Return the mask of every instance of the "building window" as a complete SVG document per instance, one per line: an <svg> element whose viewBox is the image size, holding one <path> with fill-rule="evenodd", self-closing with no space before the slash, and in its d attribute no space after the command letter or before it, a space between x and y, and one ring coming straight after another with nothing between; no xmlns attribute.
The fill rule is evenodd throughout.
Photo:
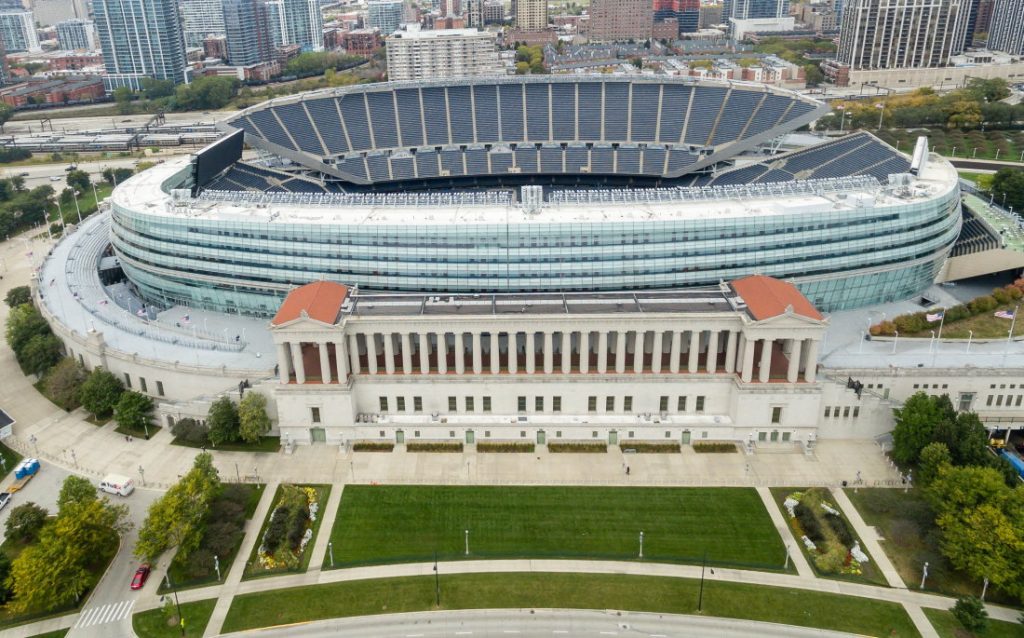
<svg viewBox="0 0 1024 638"><path fill-rule="evenodd" d="M544 412L544 397L538 395L535 399L535 412Z"/></svg>
<svg viewBox="0 0 1024 638"><path fill-rule="evenodd" d="M489 396L483 396L483 412L488 413L492 411L492 398Z"/></svg>
<svg viewBox="0 0 1024 638"><path fill-rule="evenodd" d="M781 423L782 407L773 407L772 409L771 422L774 423Z"/></svg>
<svg viewBox="0 0 1024 638"><path fill-rule="evenodd" d="M913 387L913 389L919 389L920 385L921 384L914 384Z"/></svg>
<svg viewBox="0 0 1024 638"><path fill-rule="evenodd" d="M465 412L475 412L475 402L474 397L470 396L465 397Z"/></svg>
<svg viewBox="0 0 1024 638"><path fill-rule="evenodd" d="M783 432L782 435L782 441L785 442L789 442L791 438L791 433L789 432Z"/></svg>
<svg viewBox="0 0 1024 638"><path fill-rule="evenodd" d="M665 431L665 437L666 439L671 437L671 432L669 431Z"/></svg>
<svg viewBox="0 0 1024 638"><path fill-rule="evenodd" d="M764 431L759 431L758 434L758 441L763 442L767 441L767 433Z"/></svg>
<svg viewBox="0 0 1024 638"><path fill-rule="evenodd" d="M987 396L986 405L988 406L992 406L993 400L993 395L989 395Z"/></svg>
<svg viewBox="0 0 1024 638"><path fill-rule="evenodd" d="M598 438L598 433L597 431L593 431L592 434L592 438Z"/></svg>
<svg viewBox="0 0 1024 638"><path fill-rule="evenodd" d="M708 437L708 432L706 431L702 431L701 434L701 438L703 439L707 439Z"/></svg>
<svg viewBox="0 0 1024 638"><path fill-rule="evenodd" d="M1003 402L1003 395L997 395L996 400L996 405L997 407L1001 407Z"/></svg>
<svg viewBox="0 0 1024 638"><path fill-rule="evenodd" d="M520 437L523 438L527 437L526 436L526 431L521 431L520 433Z"/></svg>
<svg viewBox="0 0 1024 638"><path fill-rule="evenodd" d="M556 431L556 438L561 438L562 436L562 431Z"/></svg>
<svg viewBox="0 0 1024 638"><path fill-rule="evenodd" d="M615 397L613 396L606 397L605 408L606 412L613 412L615 408Z"/></svg>
<svg viewBox="0 0 1024 638"><path fill-rule="evenodd" d="M552 411L557 413L561 412L562 406L562 396L554 396L552 399Z"/></svg>
<svg viewBox="0 0 1024 638"><path fill-rule="evenodd" d="M320 409L319 407L311 407L311 423L321 423Z"/></svg>
<svg viewBox="0 0 1024 638"><path fill-rule="evenodd" d="M419 430L415 430L417 431L414 431L414 437L418 438L422 435L421 434Z"/></svg>
<svg viewBox="0 0 1024 638"><path fill-rule="evenodd" d="M399 412L404 412L406 409L406 404L405 397L401 396L396 397L396 410Z"/></svg>
<svg viewBox="0 0 1024 638"><path fill-rule="evenodd" d="M385 436L385 432L386 431L383 430L379 431L379 436L380 438L384 438Z"/></svg>
<svg viewBox="0 0 1024 638"><path fill-rule="evenodd" d="M677 400L677 412L685 412L687 403L687 396L679 396Z"/></svg>
<svg viewBox="0 0 1024 638"><path fill-rule="evenodd" d="M157 386L157 392L158 396L165 396L164 389L162 382L163 381L158 381L156 382Z"/></svg>
<svg viewBox="0 0 1024 638"><path fill-rule="evenodd" d="M852 415L854 418L858 418L860 409L859 406L854 406Z"/></svg>
<svg viewBox="0 0 1024 638"><path fill-rule="evenodd" d="M597 396L588 396L588 412L593 413L597 411Z"/></svg>
<svg viewBox="0 0 1024 638"><path fill-rule="evenodd" d="M526 406L527 398L524 396L518 396L517 399L517 408L518 412L526 412Z"/></svg>
<svg viewBox="0 0 1024 638"><path fill-rule="evenodd" d="M628 412L632 411L633 403L633 396L625 396L623 403L623 411Z"/></svg>
<svg viewBox="0 0 1024 638"><path fill-rule="evenodd" d="M147 384L145 378L141 377L139 378L140 388L141 392L146 393L148 392Z"/></svg>
<svg viewBox="0 0 1024 638"><path fill-rule="evenodd" d="M843 408L843 417L845 418L849 417L850 413L850 408L851 407L847 406Z"/></svg>
<svg viewBox="0 0 1024 638"><path fill-rule="evenodd" d="M457 397L449 396L448 399L448 412L457 412Z"/></svg>
<svg viewBox="0 0 1024 638"><path fill-rule="evenodd" d="M628 434L628 438L632 439L635 438L635 432L633 431L629 431Z"/></svg>
<svg viewBox="0 0 1024 638"><path fill-rule="evenodd" d="M705 408L705 396L696 396L696 404L695 408L697 413L702 413Z"/></svg>
<svg viewBox="0 0 1024 638"><path fill-rule="evenodd" d="M422 397L420 396L413 396L413 410L418 413L422 412L423 408Z"/></svg>
<svg viewBox="0 0 1024 638"><path fill-rule="evenodd" d="M126 387L130 389L132 388L132 384L130 375L127 373L123 373L123 375Z"/></svg>
<svg viewBox="0 0 1024 638"><path fill-rule="evenodd" d="M1021 406L1022 402L1022 398L1024 398L1024 395L1017 395L1015 406L1017 407Z"/></svg>
<svg viewBox="0 0 1024 638"><path fill-rule="evenodd" d="M659 400L659 412L667 412L668 410L669 396L661 396Z"/></svg>
<svg viewBox="0 0 1024 638"><path fill-rule="evenodd" d="M824 417L826 418L830 417L831 412L831 408L830 406L826 406L824 412Z"/></svg>
<svg viewBox="0 0 1024 638"><path fill-rule="evenodd" d="M450 431L449 433L449 437L452 438L456 437L455 436L455 431Z"/></svg>
<svg viewBox="0 0 1024 638"><path fill-rule="evenodd" d="M485 434L485 438L490 438L491 436L491 432L489 431L485 431L484 436Z"/></svg>
<svg viewBox="0 0 1024 638"><path fill-rule="evenodd" d="M388 403L388 398L384 396L379 396L379 408L381 412L388 412L389 408Z"/></svg>

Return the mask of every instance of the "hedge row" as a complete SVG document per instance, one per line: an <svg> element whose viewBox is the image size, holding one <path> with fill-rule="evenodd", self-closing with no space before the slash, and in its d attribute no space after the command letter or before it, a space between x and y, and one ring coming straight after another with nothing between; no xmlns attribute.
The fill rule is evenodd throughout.
<svg viewBox="0 0 1024 638"><path fill-rule="evenodd" d="M358 452L392 452L394 448L395 444L391 442L375 441L358 441L353 444L353 451Z"/></svg>
<svg viewBox="0 0 1024 638"><path fill-rule="evenodd" d="M682 450L680 443L674 442L661 442L635 441L627 440L620 443L621 450L632 450L638 453L678 453Z"/></svg>
<svg viewBox="0 0 1024 638"><path fill-rule="evenodd" d="M552 453L607 453L607 445L604 443L580 442L554 442L548 444L548 451Z"/></svg>
<svg viewBox="0 0 1024 638"><path fill-rule="evenodd" d="M431 452L458 453L463 451L463 442L411 442L406 445L407 452Z"/></svg>
<svg viewBox="0 0 1024 638"><path fill-rule="evenodd" d="M533 453L535 450L535 444L531 442L500 442L487 441L477 443L477 452L486 453Z"/></svg>
<svg viewBox="0 0 1024 638"><path fill-rule="evenodd" d="M693 449L696 453L735 453L737 449L735 444L730 442L697 442L692 445Z"/></svg>
<svg viewBox="0 0 1024 638"><path fill-rule="evenodd" d="M1024 277L1001 288L994 289L992 294L980 296L967 303L951 307L944 311L944 323L948 324L965 319L992 312L1001 305L1006 305L1024 298ZM887 320L870 327L869 331L872 336L894 336L897 330L901 336L923 332L939 325L940 321L929 322L926 317L928 310L895 316L892 320Z"/></svg>

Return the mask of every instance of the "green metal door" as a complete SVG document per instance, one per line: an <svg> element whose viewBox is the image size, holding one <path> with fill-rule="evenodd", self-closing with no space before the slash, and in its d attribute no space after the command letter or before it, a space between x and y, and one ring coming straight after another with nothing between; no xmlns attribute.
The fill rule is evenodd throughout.
<svg viewBox="0 0 1024 638"><path fill-rule="evenodd" d="M399 444L404 444L404 431L400 429L396 431L396 443Z"/></svg>
<svg viewBox="0 0 1024 638"><path fill-rule="evenodd" d="M682 432L681 441L683 445L689 445L691 441L691 433L688 429Z"/></svg>
<svg viewBox="0 0 1024 638"><path fill-rule="evenodd" d="M475 440L475 433L471 430L467 430L465 434L466 444L469 445L474 444Z"/></svg>
<svg viewBox="0 0 1024 638"><path fill-rule="evenodd" d="M777 442L779 438L779 432L777 431L773 431L771 432L771 436L770 438L771 442Z"/></svg>
<svg viewBox="0 0 1024 638"><path fill-rule="evenodd" d="M618 436L617 431L613 430L609 432L609 445L617 445L618 441Z"/></svg>
<svg viewBox="0 0 1024 638"><path fill-rule="evenodd" d="M538 445L546 445L546 434L542 429L537 432L536 440Z"/></svg>
<svg viewBox="0 0 1024 638"><path fill-rule="evenodd" d="M326 443L326 432L324 428L310 428L310 435L312 443Z"/></svg>

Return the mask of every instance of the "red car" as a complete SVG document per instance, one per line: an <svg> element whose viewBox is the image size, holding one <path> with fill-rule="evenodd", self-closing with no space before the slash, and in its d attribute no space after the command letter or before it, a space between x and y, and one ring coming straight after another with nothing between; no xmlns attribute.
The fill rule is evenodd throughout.
<svg viewBox="0 0 1024 638"><path fill-rule="evenodd" d="M150 564L142 564L136 571L131 582L130 588L133 590L140 590L144 585L150 573Z"/></svg>

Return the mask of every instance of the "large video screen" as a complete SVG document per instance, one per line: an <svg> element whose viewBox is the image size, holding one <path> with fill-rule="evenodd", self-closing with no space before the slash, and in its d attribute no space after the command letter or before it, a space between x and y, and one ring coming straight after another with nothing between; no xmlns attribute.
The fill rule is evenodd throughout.
<svg viewBox="0 0 1024 638"><path fill-rule="evenodd" d="M244 131L239 130L211 144L198 152L195 157L193 173L193 196L197 195L211 180L235 162L241 159L243 146Z"/></svg>

